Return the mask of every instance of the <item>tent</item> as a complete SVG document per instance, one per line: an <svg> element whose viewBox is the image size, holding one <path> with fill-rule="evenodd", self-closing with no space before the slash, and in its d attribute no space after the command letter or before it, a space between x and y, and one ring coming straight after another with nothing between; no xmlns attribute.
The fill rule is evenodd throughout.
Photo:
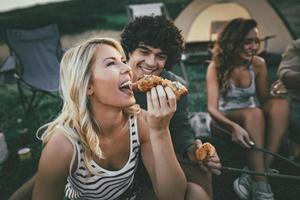
<svg viewBox="0 0 300 200"><path fill-rule="evenodd" d="M285 50L288 43L289 45L294 38L278 14L268 2L267 0L229 0L225 1L215 0L193 0L187 6L178 16L175 20L175 23L182 32L187 44L192 43L205 43L215 40L216 34L226 22L234 18L240 17L247 18L254 18L258 23L261 35L260 36L262 39L270 36L274 38L268 42L265 50L269 53L280 54Z"/></svg>

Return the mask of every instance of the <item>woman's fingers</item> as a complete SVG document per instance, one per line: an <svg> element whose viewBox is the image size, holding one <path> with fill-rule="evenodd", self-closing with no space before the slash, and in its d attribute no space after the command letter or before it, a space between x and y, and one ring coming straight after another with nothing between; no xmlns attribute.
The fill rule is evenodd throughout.
<svg viewBox="0 0 300 200"><path fill-rule="evenodd" d="M164 88L163 86L159 85L157 86L152 88L150 92L147 92L147 100L151 109L157 109L161 110L161 109L165 110L169 110L170 107L173 111L175 109L176 111L176 97L174 93L171 88L167 87Z"/></svg>
<svg viewBox="0 0 300 200"><path fill-rule="evenodd" d="M250 147L247 142L243 139L241 139L240 142L241 146L248 148L250 148Z"/></svg>
<svg viewBox="0 0 300 200"><path fill-rule="evenodd" d="M150 92L151 96L152 103L153 107L154 110L158 108L160 108L160 101L158 92L156 87L152 88Z"/></svg>
<svg viewBox="0 0 300 200"><path fill-rule="evenodd" d="M176 96L173 91L170 87L165 87L164 90L166 92L168 104L170 108L174 108L176 109L177 102L176 97Z"/></svg>
<svg viewBox="0 0 300 200"><path fill-rule="evenodd" d="M147 103L148 109L147 107L148 113L148 117L149 124L151 121L153 127L163 127L168 126L171 118L175 112L176 110L176 97L171 88L166 87L165 89L164 87L160 85L153 88L148 92L147 93Z"/></svg>
<svg viewBox="0 0 300 200"><path fill-rule="evenodd" d="M232 139L235 143L236 142L243 147L248 148L250 148L251 141L247 132L247 131L240 127L239 129L235 130L235 131L232 135Z"/></svg>
<svg viewBox="0 0 300 200"><path fill-rule="evenodd" d="M151 92L149 90L146 94L147 98L147 109L148 111L153 110L153 105L151 96Z"/></svg>
<svg viewBox="0 0 300 200"><path fill-rule="evenodd" d="M243 142L245 143L245 147L250 148L250 145L248 145L252 142L251 141L249 137L248 133L245 133L243 136Z"/></svg>

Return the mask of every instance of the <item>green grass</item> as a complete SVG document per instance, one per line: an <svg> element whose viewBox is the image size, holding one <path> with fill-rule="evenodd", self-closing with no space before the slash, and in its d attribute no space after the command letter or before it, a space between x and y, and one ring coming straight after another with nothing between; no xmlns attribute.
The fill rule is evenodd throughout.
<svg viewBox="0 0 300 200"><path fill-rule="evenodd" d="M1 95L0 104L1 104L0 111L0 130L4 132L9 152L9 156L5 163L1 166L0 179L0 199L8 199L9 195L16 189L26 180L34 174L36 170L42 146L40 141L36 139L35 132L41 125L49 121L55 117L59 110L60 102L56 99L46 97L38 108L33 112L29 113L25 113L21 105L21 104L16 85L2 85L0 87L0 97ZM27 147L31 148L32 154L32 159L24 161L19 161L17 154L18 149L22 148Z"/></svg>

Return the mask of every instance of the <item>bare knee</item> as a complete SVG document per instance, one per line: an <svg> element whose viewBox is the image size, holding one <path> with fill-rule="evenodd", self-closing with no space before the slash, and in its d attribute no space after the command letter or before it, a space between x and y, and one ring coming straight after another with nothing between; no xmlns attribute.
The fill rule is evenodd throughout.
<svg viewBox="0 0 300 200"><path fill-rule="evenodd" d="M256 128L254 129L261 128L259 129L264 130L265 124L264 114L262 110L259 108L250 108L252 109L248 109L246 115L245 113L244 125L245 127ZM255 132L257 132L256 130Z"/></svg>
<svg viewBox="0 0 300 200"><path fill-rule="evenodd" d="M285 99L278 98L274 98L274 99L269 100L266 105L265 104L264 110L270 119L271 116L272 117L287 117L287 116L289 113L289 102Z"/></svg>
<svg viewBox="0 0 300 200"><path fill-rule="evenodd" d="M262 110L259 108L250 108L252 109L247 109L247 111L245 114L243 124L244 127L247 131L248 132L251 139L255 144L260 146L263 145L264 141L265 122L264 114Z"/></svg>
<svg viewBox="0 0 300 200"><path fill-rule="evenodd" d="M198 185L194 183L189 182L187 185L187 189L185 197L186 200L210 200L210 198L206 191L199 185Z"/></svg>

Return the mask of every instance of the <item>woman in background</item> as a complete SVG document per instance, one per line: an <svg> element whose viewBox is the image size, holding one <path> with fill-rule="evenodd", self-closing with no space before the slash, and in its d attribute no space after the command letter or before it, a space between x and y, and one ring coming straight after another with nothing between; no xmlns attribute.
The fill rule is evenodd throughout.
<svg viewBox="0 0 300 200"><path fill-rule="evenodd" d="M258 147L264 147L274 153L278 151L283 137L287 130L288 126L288 115L289 111L288 102L282 98L272 98L269 93L267 72L267 68L264 59L256 55L260 47L259 32L256 21L252 19L246 19L238 18L229 22L219 34L213 50L213 60L208 68L207 75L208 107L208 111L215 122L231 133L232 140L245 148L247 157L247 167L258 172L263 172L268 169L272 162L272 157L268 156L264 156L262 152L249 150L254 143ZM247 174L243 174L234 181L234 190L241 199L270 200L274 199L272 191L266 177L260 176L251 176Z"/></svg>

